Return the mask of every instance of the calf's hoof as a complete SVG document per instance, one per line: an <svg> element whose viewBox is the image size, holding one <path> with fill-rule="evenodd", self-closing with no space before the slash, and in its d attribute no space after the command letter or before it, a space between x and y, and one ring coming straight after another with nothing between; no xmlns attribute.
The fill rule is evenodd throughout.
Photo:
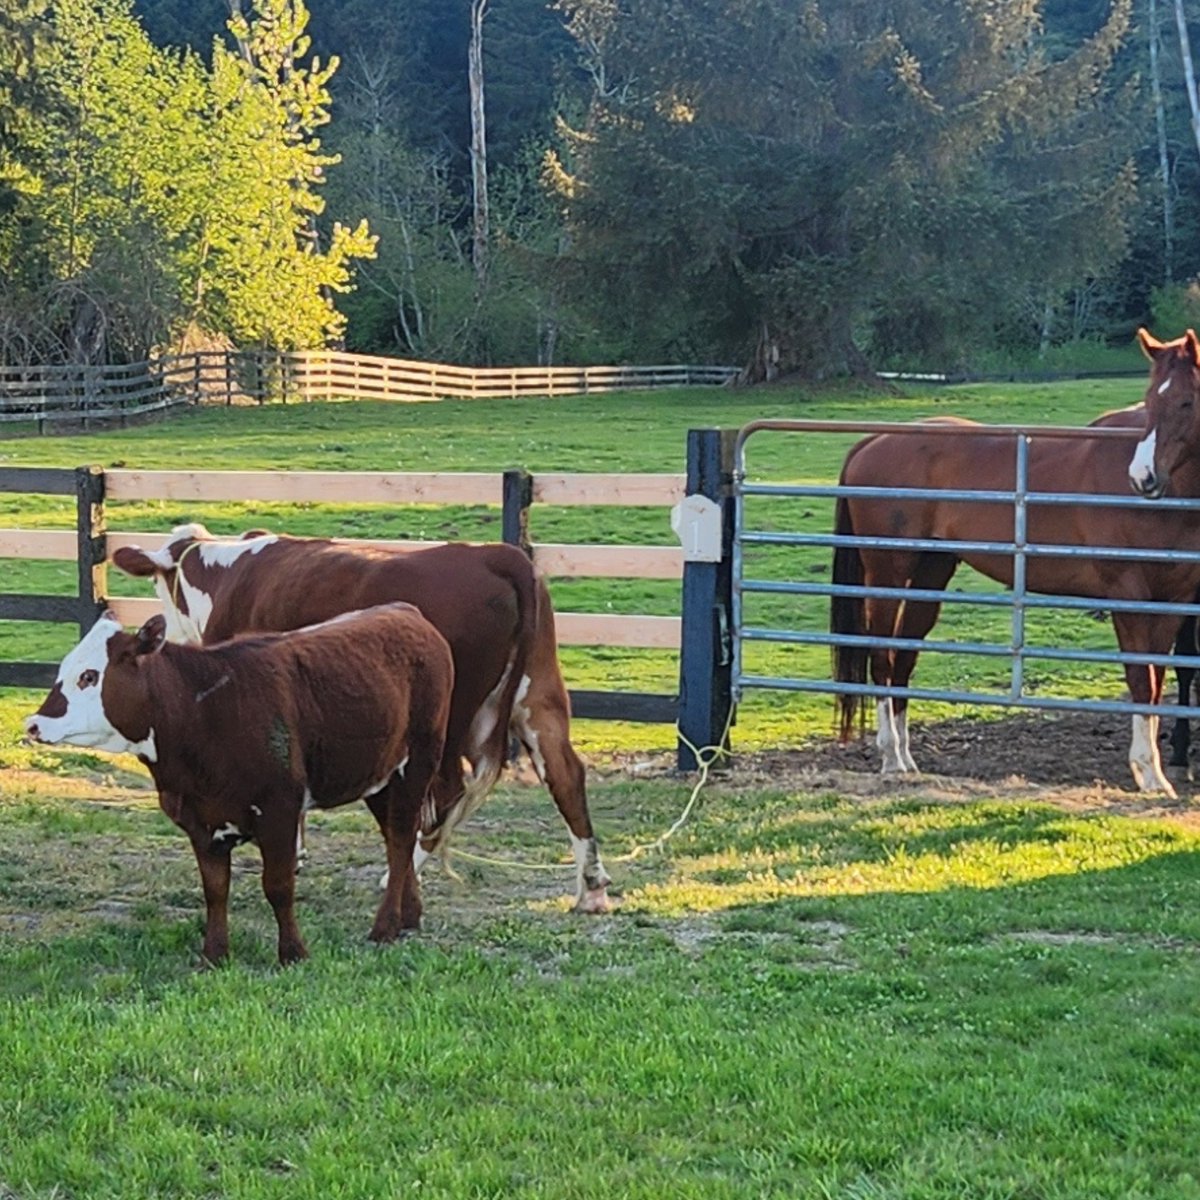
<svg viewBox="0 0 1200 1200"><path fill-rule="evenodd" d="M302 942L285 944L281 943L278 950L278 958L281 965L288 966L299 962L309 957L307 949Z"/></svg>
<svg viewBox="0 0 1200 1200"><path fill-rule="evenodd" d="M368 940L377 944L388 944L414 936L419 932L419 922L415 924L409 923L389 922L382 924L377 921L368 935Z"/></svg>

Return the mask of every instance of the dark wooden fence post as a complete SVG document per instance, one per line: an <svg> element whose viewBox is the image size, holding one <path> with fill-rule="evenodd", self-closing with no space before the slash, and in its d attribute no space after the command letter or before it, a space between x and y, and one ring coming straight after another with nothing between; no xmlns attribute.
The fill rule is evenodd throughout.
<svg viewBox="0 0 1200 1200"><path fill-rule="evenodd" d="M532 503L533 477L526 470L517 468L505 470L503 474L502 507L502 541L519 547L532 557L532 544L528 533L529 511Z"/></svg>
<svg viewBox="0 0 1200 1200"><path fill-rule="evenodd" d="M81 638L87 633L106 608L107 578L106 519L104 504L105 496L105 475L101 466L77 467L75 474L77 513L78 619Z"/></svg>
<svg viewBox="0 0 1200 1200"><path fill-rule="evenodd" d="M699 766L696 751L715 746L729 747L728 728L733 707L732 678L732 555L734 516L732 485L737 430L695 429L688 431L686 494L704 496L718 505L721 513L721 559L717 562L685 560L682 591L682 640L680 662L679 734L677 761L678 769L691 772Z"/></svg>

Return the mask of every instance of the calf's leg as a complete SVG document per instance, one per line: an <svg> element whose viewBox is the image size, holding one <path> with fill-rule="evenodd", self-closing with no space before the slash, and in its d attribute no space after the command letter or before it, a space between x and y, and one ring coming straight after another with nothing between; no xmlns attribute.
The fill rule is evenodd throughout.
<svg viewBox="0 0 1200 1200"><path fill-rule="evenodd" d="M202 956L205 962L214 965L221 963L227 956L229 947L228 918L228 902L231 873L231 848L213 847L210 831L205 830L191 838L200 873L206 908L206 917Z"/></svg>
<svg viewBox="0 0 1200 1200"><path fill-rule="evenodd" d="M296 841L299 809L297 805L296 815L289 819L283 815L266 829L259 828L258 838L263 860L262 883L263 891L274 912L278 928L278 957L281 964L287 965L309 957L295 915Z"/></svg>
<svg viewBox="0 0 1200 1200"><path fill-rule="evenodd" d="M204 827L196 817L190 804L179 793L159 792L159 803L165 814L188 835L198 865L206 909L204 942L201 951L203 962L215 966L227 958L229 946L228 910L231 870L230 860L232 845L213 839L212 831Z"/></svg>
<svg viewBox="0 0 1200 1200"><path fill-rule="evenodd" d="M441 757L440 746L423 750L412 749L403 771L395 774L384 789L367 798L367 803L380 827L387 851L388 871L384 884L384 891L369 937L373 941L386 944L420 928L422 909L418 876L414 861L423 804Z"/></svg>

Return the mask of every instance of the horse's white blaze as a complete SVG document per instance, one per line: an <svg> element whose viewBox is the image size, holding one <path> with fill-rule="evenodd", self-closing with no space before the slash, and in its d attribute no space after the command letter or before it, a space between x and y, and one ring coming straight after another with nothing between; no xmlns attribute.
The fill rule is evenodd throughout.
<svg viewBox="0 0 1200 1200"><path fill-rule="evenodd" d="M883 774L904 773L910 769L904 761L899 734L890 698L886 698L877 702L877 729L876 742L882 756L881 770Z"/></svg>
<svg viewBox="0 0 1200 1200"><path fill-rule="evenodd" d="M1155 479L1155 472L1156 430L1152 430L1149 435L1138 442L1129 467L1129 476L1133 487L1139 491L1149 490Z"/></svg>
<svg viewBox="0 0 1200 1200"><path fill-rule="evenodd" d="M1171 380L1167 379L1158 387L1157 392L1158 395L1163 395L1169 389Z"/></svg>
<svg viewBox="0 0 1200 1200"><path fill-rule="evenodd" d="M1132 719L1132 734L1129 755L1130 766L1136 783L1139 789L1146 792L1161 792L1174 799L1176 795L1175 789L1163 773L1158 745L1159 716L1134 715Z"/></svg>

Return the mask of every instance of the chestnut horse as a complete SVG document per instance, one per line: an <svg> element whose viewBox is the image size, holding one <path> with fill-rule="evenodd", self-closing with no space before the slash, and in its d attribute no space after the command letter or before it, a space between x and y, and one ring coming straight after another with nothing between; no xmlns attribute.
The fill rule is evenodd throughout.
<svg viewBox="0 0 1200 1200"><path fill-rule="evenodd" d="M1031 437L1027 488L1037 492L1121 495L1130 487L1148 501L1138 507L1029 506L1027 541L1034 544L1200 551L1200 514L1153 505L1160 496L1200 497L1200 344L1194 331L1165 344L1141 329L1138 340L1151 365L1142 436L1131 454L1129 439L1088 437ZM1015 484L1016 438L948 417L963 433L901 432L872 435L852 447L840 472L842 486L1011 491ZM838 497L834 533L864 537L1012 543L1014 529L1012 503L910 498ZM1200 585L1200 561L1134 561L1097 557L1026 557L1026 589L1041 593L1127 601L1192 602ZM1013 586L1013 555L1001 552L948 551L851 546L834 550L833 584L944 591L961 560L1008 587ZM831 632L869 638L924 639L939 617L940 601L835 595L831 604ZM918 658L916 649L845 644L834 646L834 679L864 685L869 667L871 682L878 687L906 688ZM1114 611L1111 615L1119 647L1128 654L1168 655L1181 625L1180 615ZM883 773L916 771L909 747L906 697L880 697L876 707ZM1129 760L1139 789L1176 794L1163 772L1157 741L1159 717L1134 715ZM1132 701L1156 706L1161 700L1165 671L1162 666L1128 663L1124 669ZM860 694L839 697L841 738L849 738L864 699Z"/></svg>
<svg viewBox="0 0 1200 1200"><path fill-rule="evenodd" d="M1165 770L1170 779L1190 781L1193 777L1190 761L1190 727L1188 718L1180 716L1174 720L1169 739L1171 754ZM1129 428L1141 429L1145 427L1146 411L1144 405L1140 404L1104 414L1090 423L1090 427ZM1195 616L1187 616L1182 620L1172 652L1174 656L1193 657L1200 656L1200 627ZM1198 672L1196 666L1175 664L1173 668L1176 679L1178 703L1182 706L1191 706ZM1200 593L1193 600L1200 602Z"/></svg>

